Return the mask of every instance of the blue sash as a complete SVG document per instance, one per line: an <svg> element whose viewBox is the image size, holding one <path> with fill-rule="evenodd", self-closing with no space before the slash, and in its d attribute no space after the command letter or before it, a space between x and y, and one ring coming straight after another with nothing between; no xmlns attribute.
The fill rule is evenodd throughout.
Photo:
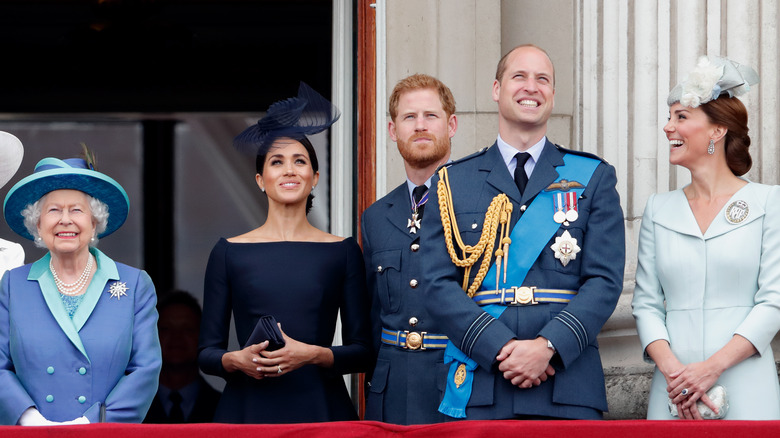
<svg viewBox="0 0 780 438"><path fill-rule="evenodd" d="M496 285L496 264L493 263L481 285L480 290L496 290L507 285L521 286L528 272L551 238L561 226L553 220L555 191L542 191L534 199L515 225L510 235L511 243L507 252L508 262L506 277L509 281L500 285ZM466 418L466 407L472 391L473 372L479 365L466 355L449 340L444 355L444 363L452 363L449 369L444 397L438 409L442 413L454 418ZM577 192L577 197L581 196L600 161L595 159L567 153L563 159L565 164L556 168L559 175L555 182L563 180L580 182L583 187L573 187L568 190ZM491 304L481 308L497 320L506 309L506 306ZM465 364L466 376L462 384L458 386L455 382L455 375L461 364Z"/></svg>

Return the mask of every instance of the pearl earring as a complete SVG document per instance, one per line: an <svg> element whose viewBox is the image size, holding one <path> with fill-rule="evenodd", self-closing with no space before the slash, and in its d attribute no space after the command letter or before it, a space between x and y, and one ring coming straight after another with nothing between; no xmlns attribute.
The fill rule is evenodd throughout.
<svg viewBox="0 0 780 438"><path fill-rule="evenodd" d="M262 190L260 191L265 192L265 189L263 188L260 189Z"/></svg>
<svg viewBox="0 0 780 438"><path fill-rule="evenodd" d="M711 139L709 142L708 149L707 147L707 152L709 155L713 155L715 151L714 140Z"/></svg>

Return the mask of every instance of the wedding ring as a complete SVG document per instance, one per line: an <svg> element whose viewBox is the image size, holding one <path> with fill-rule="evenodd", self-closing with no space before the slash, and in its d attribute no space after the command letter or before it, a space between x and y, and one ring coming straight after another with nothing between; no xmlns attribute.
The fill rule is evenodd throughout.
<svg viewBox="0 0 780 438"><path fill-rule="evenodd" d="M689 390L686 388L685 388L681 391L681 395L686 396L689 394Z"/></svg>
<svg viewBox="0 0 780 438"><path fill-rule="evenodd" d="M279 365L278 364L278 369L277 374L281 374L283 371L281 366ZM686 392L687 395L687 390L685 390Z"/></svg>

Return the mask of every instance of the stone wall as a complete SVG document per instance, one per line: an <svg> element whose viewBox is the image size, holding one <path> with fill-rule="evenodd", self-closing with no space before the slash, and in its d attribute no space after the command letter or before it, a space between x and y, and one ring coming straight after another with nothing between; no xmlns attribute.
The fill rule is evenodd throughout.
<svg viewBox="0 0 780 438"><path fill-rule="evenodd" d="M693 67L699 54L723 55L758 69L762 82L743 99L749 111L754 167L747 176L752 180L774 185L780 182L777 141L780 112L778 74L778 2L769 0L728 1L724 0L648 1L604 0L386 0L386 34L378 39L386 44L385 97L400 78L413 73L427 73L438 77L451 87L457 101L459 128L453 142L453 158L461 157L493 143L497 133L496 106L490 95L496 64L501 55L519 43L535 43L548 51L556 67L555 109L549 124L548 137L556 143L599 154L618 169L618 187L626 221L627 260L624 292L616 310L598 338L606 375L611 419L644 418L652 366L643 362L630 305L634 284L638 230L646 200L650 194L680 188L689 182L688 172L668 165L668 143L662 130L669 114L665 101L669 90ZM377 185L392 188L404 180L403 166L394 144L386 135L386 124L378 123L382 130L378 147L386 148L385 179Z"/></svg>

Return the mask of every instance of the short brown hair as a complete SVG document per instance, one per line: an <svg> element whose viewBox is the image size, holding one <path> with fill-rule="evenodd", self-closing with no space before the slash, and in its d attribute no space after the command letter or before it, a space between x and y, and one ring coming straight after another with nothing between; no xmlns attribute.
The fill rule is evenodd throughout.
<svg viewBox="0 0 780 438"><path fill-rule="evenodd" d="M389 111L391 119L395 120L397 113L400 96L404 93L411 91L423 89L433 89L437 92L447 117L455 113L456 109L454 96L448 87L438 79L432 76L425 74L414 74L399 81L395 86L389 98Z"/></svg>
<svg viewBox="0 0 780 438"><path fill-rule="evenodd" d="M711 123L724 126L728 129L725 138L725 155L728 166L734 175L741 176L747 173L752 166L752 159L748 150L751 140L748 134L748 115L747 110L743 103L735 97L721 96L700 106Z"/></svg>
<svg viewBox="0 0 780 438"><path fill-rule="evenodd" d="M523 44L514 47L505 54L502 57L497 64L496 75L495 79L500 83L502 77L506 70L506 66L507 60L510 54L516 50L522 48L534 48L540 51L546 55L550 61L550 62L553 67L553 88L555 84L555 68L551 58L547 52L543 49L533 44Z"/></svg>

